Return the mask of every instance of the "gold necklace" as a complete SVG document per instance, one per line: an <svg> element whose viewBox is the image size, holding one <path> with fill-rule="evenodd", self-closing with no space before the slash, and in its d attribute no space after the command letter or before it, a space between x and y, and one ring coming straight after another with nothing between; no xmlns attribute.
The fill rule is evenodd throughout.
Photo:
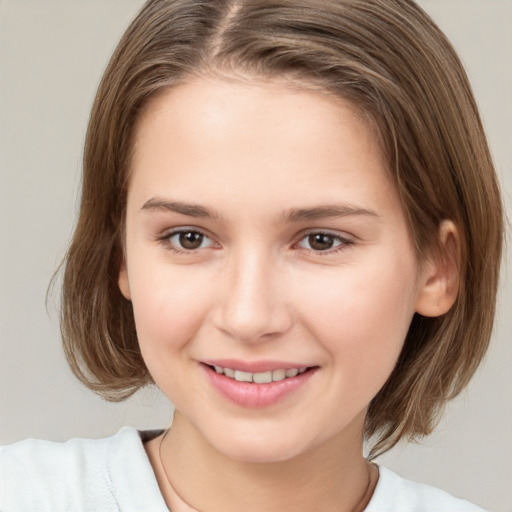
<svg viewBox="0 0 512 512"><path fill-rule="evenodd" d="M370 500L372 487L372 481L371 472L368 466L370 463L366 462L368 480L367 485L363 494L361 498L351 512L364 512L364 511ZM184 503L189 507L197 512L201 512L193 507L180 495L172 484L170 479L168 475L161 455L161 451L163 442L169 431L169 429L167 429L161 439L158 450L160 463L162 468L168 484L177 497Z"/></svg>

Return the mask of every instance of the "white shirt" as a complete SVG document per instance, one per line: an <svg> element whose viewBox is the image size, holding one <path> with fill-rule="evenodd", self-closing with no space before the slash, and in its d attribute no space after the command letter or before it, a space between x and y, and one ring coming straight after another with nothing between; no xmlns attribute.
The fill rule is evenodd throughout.
<svg viewBox="0 0 512 512"><path fill-rule="evenodd" d="M155 432L139 432L131 427L124 427L114 436L99 440L73 439L64 444L30 439L0 448L0 512L169 512L161 494L142 441L155 436ZM455 498L442 490L403 479L387 468L379 466L379 483L365 512L484 512L480 508L466 501Z"/></svg>

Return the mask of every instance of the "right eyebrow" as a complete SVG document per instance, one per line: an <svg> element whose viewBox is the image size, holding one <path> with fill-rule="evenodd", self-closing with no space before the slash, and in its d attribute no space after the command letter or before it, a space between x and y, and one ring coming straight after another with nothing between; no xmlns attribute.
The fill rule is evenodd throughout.
<svg viewBox="0 0 512 512"><path fill-rule="evenodd" d="M289 222L297 222L311 220L319 220L327 218L345 217L352 216L367 216L379 218L379 215L374 211L346 204L331 204L308 208L293 208L284 213L283 217Z"/></svg>
<svg viewBox="0 0 512 512"><path fill-rule="evenodd" d="M213 210L193 203L187 203L169 200L157 197L153 197L144 203L144 204L140 210L167 211L173 212L192 217L220 219L220 215Z"/></svg>

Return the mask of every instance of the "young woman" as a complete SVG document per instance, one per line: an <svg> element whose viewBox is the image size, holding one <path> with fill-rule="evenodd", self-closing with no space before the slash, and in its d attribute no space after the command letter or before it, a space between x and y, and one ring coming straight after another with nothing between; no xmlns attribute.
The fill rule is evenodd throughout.
<svg viewBox="0 0 512 512"><path fill-rule="evenodd" d="M64 267L62 326L66 354L77 377L108 399L120 400L154 382L175 405L174 423L164 432L138 432L130 427L105 440L73 440L63 445L31 440L3 448L0 456L1 510L10 510L265 511L470 511L482 509L434 488L410 482L370 461L400 441L431 433L443 405L465 387L486 351L493 323L503 229L500 195L485 137L465 73L449 42L423 11L410 0L328 0L237 1L149 0L123 37L103 77L92 113L86 143L80 216ZM371 448L369 459L362 456L365 439Z"/></svg>

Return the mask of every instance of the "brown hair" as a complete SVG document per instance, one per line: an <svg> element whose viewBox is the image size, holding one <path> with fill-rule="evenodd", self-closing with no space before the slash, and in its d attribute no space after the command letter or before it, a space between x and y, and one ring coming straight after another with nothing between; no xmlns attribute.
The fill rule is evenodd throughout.
<svg viewBox="0 0 512 512"><path fill-rule="evenodd" d="M400 357L387 383L372 401L367 415L366 436L374 438L373 455L384 452L400 440L430 433L445 402L463 390L486 352L493 324L503 233L503 216L498 185L480 118L465 72L450 43L431 19L411 0L149 0L124 34L105 72L93 106L85 145L81 208L75 233L66 257L62 301L62 331L66 355L78 379L111 401L125 398L152 381L139 351L131 304L120 293L117 282L121 259L130 155L136 121L152 96L197 74L218 73L270 78L289 77L352 101L372 120L381 140L408 219L411 237L420 259L437 244L440 222L449 218L456 224L460 238L460 290L455 304L448 313L439 318L414 317Z"/></svg>

